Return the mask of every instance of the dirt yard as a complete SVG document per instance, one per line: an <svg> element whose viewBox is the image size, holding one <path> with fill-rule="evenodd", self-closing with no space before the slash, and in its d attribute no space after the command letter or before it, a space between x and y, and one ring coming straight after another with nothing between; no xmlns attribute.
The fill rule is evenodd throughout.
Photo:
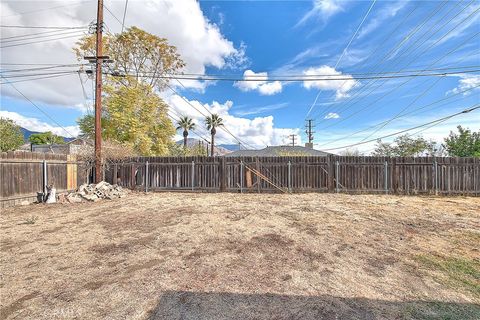
<svg viewBox="0 0 480 320"><path fill-rule="evenodd" d="M2 210L0 221L1 246L0 309L2 319L321 319L480 319L480 198L457 198L319 194L286 195L157 193L153 194L130 194L127 198L94 203L35 205Z"/></svg>

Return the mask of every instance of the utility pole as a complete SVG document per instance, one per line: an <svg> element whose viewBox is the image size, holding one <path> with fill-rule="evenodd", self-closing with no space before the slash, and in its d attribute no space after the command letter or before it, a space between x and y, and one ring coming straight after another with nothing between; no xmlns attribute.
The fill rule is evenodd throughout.
<svg viewBox="0 0 480 320"><path fill-rule="evenodd" d="M313 119L308 119L307 122L306 127L306 131L305 131L307 135L309 145L310 144L312 144L314 139L313 132L314 134L313 127L314 129L313 123Z"/></svg>
<svg viewBox="0 0 480 320"><path fill-rule="evenodd" d="M293 134L288 136L291 138L292 142L292 146L295 146L295 142L296 136L297 135Z"/></svg>
<svg viewBox="0 0 480 320"><path fill-rule="evenodd" d="M102 163L101 152L102 138L101 134L102 130L101 128L102 90L102 43L103 21L103 0L98 0L97 11L96 38L96 55L95 59L96 67L95 90L95 183L99 183L102 179Z"/></svg>

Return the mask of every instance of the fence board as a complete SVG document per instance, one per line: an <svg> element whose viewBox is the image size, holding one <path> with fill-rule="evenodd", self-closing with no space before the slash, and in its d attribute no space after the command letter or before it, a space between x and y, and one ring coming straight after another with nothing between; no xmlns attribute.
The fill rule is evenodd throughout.
<svg viewBox="0 0 480 320"><path fill-rule="evenodd" d="M326 157L288 156L280 157L133 157L121 162L111 164L105 168L105 181L132 189L145 190L147 181L149 190L186 190L218 192L222 190L234 192L273 192L280 192L273 185L285 190L290 187L291 192L333 192L366 193L468 195L478 196L480 188L480 163L478 158L388 157L351 157L330 155ZM78 164L64 155L24 152L7 152L0 155L1 193L1 202L14 198L31 197L42 191L43 183L42 161L47 160L47 175L49 183L53 183L59 192L72 189L83 183L91 181L92 170L91 166ZM257 170L264 178L260 178L248 168ZM146 177L146 164L147 160L149 164L148 177Z"/></svg>
<svg viewBox="0 0 480 320"><path fill-rule="evenodd" d="M421 194L459 194L478 195L480 181L479 177L480 167L478 159L473 158L393 157L349 157L332 155L325 157L290 156L286 157L165 157L133 158L118 164L117 175L121 185L130 188L141 188L144 181L144 164L148 160L150 165L149 178L152 188L164 190L192 189L192 161L194 162L193 183L194 190L220 191L220 190L252 192L278 192L268 181L286 190L290 186L292 192L333 192L337 183L335 174L338 174L339 192L362 193ZM138 177L128 182L131 175L125 168L132 168ZM248 168L257 170L270 181L262 180ZM243 178L240 169L242 161L244 163ZM292 164L289 178L288 162ZM337 173L336 164L337 160L339 164ZM109 182L115 182L111 178Z"/></svg>
<svg viewBox="0 0 480 320"><path fill-rule="evenodd" d="M58 193L77 188L79 184L84 183L86 176L82 169L78 170L78 164L73 157L68 157L65 155L40 153L18 151L12 152L2 152L0 159L1 186L0 194L1 208L10 205L14 205L23 201L31 201L35 200L38 192L43 192L43 161L47 161L47 183L54 186Z"/></svg>

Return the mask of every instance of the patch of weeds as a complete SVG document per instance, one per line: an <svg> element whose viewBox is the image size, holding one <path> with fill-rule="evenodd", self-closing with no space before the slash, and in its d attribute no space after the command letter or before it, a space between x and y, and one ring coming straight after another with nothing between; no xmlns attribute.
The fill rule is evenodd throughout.
<svg viewBox="0 0 480 320"><path fill-rule="evenodd" d="M455 287L460 287L474 294L475 296L480 297L480 260L476 259L469 259L461 257L449 257L430 255L418 255L414 259L426 268L440 273L444 276L446 283Z"/></svg>
<svg viewBox="0 0 480 320"><path fill-rule="evenodd" d="M35 224L38 218L37 216L31 216L27 218L26 217L25 221L19 224L25 224L30 225Z"/></svg>
<svg viewBox="0 0 480 320"><path fill-rule="evenodd" d="M472 246L473 248L477 247L480 242L480 232L469 231L465 231L457 236L454 240L454 243L458 245L465 245Z"/></svg>
<svg viewBox="0 0 480 320"><path fill-rule="evenodd" d="M436 302L415 302L407 304L403 309L402 316L403 319L430 320L474 320L478 319L478 314L480 314L480 306L473 304L446 303L444 302L434 301Z"/></svg>

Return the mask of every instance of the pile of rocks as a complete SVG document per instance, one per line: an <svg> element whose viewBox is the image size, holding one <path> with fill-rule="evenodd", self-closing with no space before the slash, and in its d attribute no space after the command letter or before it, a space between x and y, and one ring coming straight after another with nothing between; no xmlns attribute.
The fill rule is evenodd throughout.
<svg viewBox="0 0 480 320"><path fill-rule="evenodd" d="M97 184L84 184L79 187L75 192L72 192L64 196L64 199L59 199L59 202L65 201L70 203L86 201L92 201L94 202L103 199L110 199L121 198L127 196L128 190L121 187L117 185L112 185L103 181Z"/></svg>

